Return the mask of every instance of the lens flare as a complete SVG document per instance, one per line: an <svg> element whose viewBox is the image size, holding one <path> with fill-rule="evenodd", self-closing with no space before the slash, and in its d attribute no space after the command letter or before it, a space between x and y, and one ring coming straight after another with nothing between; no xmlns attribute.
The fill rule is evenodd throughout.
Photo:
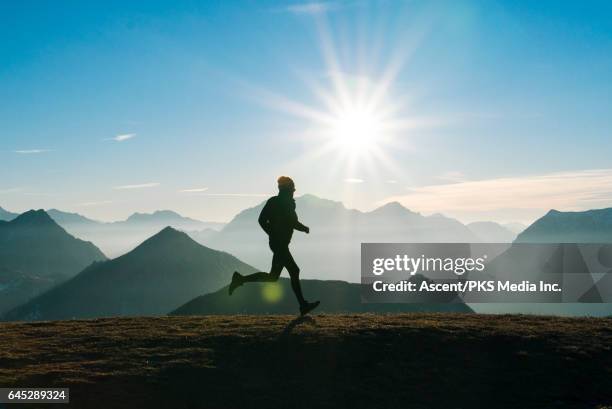
<svg viewBox="0 0 612 409"><path fill-rule="evenodd" d="M281 285L277 282L273 282L269 283L265 283L262 287L262 296L264 300L268 303L275 303L279 301L283 296L283 289Z"/></svg>

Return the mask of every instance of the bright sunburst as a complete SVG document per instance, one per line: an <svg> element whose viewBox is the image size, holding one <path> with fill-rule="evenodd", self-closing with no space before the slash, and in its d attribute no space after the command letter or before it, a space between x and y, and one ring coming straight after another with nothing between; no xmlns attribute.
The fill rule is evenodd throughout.
<svg viewBox="0 0 612 409"><path fill-rule="evenodd" d="M259 89L262 103L303 119L304 129L298 136L304 144L304 153L295 159L293 165L325 161L330 179L336 172L352 175L374 176L382 170L387 174L393 174L399 168L392 159L391 150L411 149L409 132L422 122L410 117L409 113L403 111L403 106L392 98L391 91L394 87L394 81L411 51L409 46L403 47L381 64L380 75L373 75L364 67L354 67L348 72L342 69L336 48L326 24L325 15L316 17L321 42L321 48L327 72L315 78L304 78L319 104L308 104L267 91Z"/></svg>
<svg viewBox="0 0 612 409"><path fill-rule="evenodd" d="M355 154L363 154L369 152L376 147L382 136L384 126L383 121L376 113L363 107L350 107L338 113L332 120L330 131L331 142L337 149Z"/></svg>

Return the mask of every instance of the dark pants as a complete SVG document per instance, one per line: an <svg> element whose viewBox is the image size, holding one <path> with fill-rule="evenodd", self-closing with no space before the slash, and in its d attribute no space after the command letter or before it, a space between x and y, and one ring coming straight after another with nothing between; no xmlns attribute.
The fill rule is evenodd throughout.
<svg viewBox="0 0 612 409"><path fill-rule="evenodd" d="M300 305L306 304L302 292L299 277L300 270L289 250L289 243L275 243L270 240L270 248L273 253L272 264L270 272L260 272L251 274L244 277L244 282L273 282L277 281L283 269L286 268L290 276L292 288Z"/></svg>

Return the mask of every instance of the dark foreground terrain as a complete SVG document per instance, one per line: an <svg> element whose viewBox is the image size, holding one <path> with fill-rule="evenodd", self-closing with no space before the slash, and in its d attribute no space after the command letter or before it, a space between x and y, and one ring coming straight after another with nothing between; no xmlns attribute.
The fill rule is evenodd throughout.
<svg viewBox="0 0 612 409"><path fill-rule="evenodd" d="M71 404L48 407L103 408L394 408L601 408L612 404L612 319L535 317L514 315L486 316L471 314L417 314L391 315L320 315L300 320L290 316L224 316L101 319L95 320L0 324L0 387L66 386L71 388ZM45 407L41 405L13 405L18 408Z"/></svg>

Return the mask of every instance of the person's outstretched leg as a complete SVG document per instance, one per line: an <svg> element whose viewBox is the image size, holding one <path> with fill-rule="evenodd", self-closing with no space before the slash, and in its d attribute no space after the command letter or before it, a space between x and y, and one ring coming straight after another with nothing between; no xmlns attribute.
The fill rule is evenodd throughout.
<svg viewBox="0 0 612 409"><path fill-rule="evenodd" d="M272 282L277 281L284 266L282 255L275 252L273 257L271 270L270 273L264 272L258 272L243 276L236 271L233 275L229 288L229 295L232 295L236 288L247 282Z"/></svg>
<svg viewBox="0 0 612 409"><path fill-rule="evenodd" d="M278 277L279 276L275 276L271 273L265 272L257 272L249 275L243 276L242 277L242 281L243 283L250 282L272 282L277 281Z"/></svg>

